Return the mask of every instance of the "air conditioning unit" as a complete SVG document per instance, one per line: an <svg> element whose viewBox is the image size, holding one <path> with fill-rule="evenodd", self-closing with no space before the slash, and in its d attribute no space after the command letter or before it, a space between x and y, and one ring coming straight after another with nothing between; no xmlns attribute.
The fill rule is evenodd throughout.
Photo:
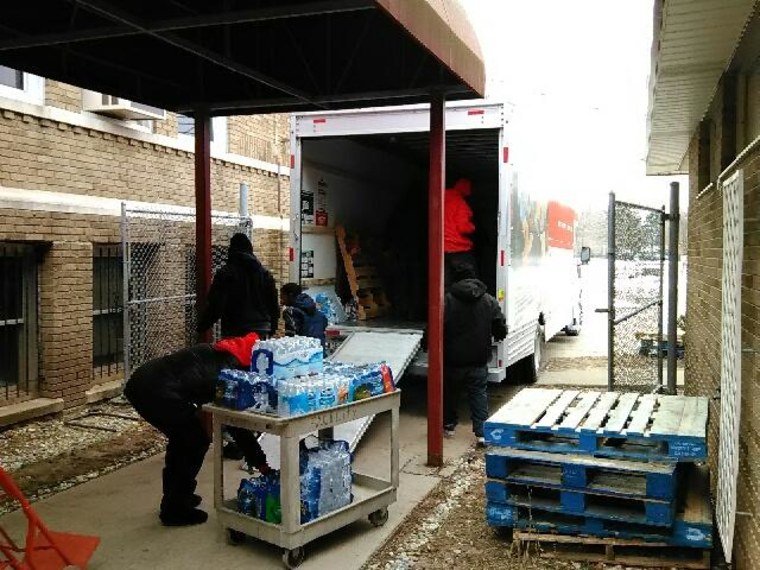
<svg viewBox="0 0 760 570"><path fill-rule="evenodd" d="M162 109L148 105L113 96L92 91L83 90L83 106L84 110L124 120L162 120L166 118L166 111Z"/></svg>

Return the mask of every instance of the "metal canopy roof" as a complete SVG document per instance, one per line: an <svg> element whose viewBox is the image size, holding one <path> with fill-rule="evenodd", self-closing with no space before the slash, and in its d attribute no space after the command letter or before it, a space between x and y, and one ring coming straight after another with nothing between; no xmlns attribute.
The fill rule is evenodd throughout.
<svg viewBox="0 0 760 570"><path fill-rule="evenodd" d="M308 110L419 102L427 100L432 87L445 89L451 99L483 96L485 87L484 65L476 35L456 0L26 0L6 3L0 23L0 64L85 88L184 113L204 108L212 114L235 114Z"/></svg>
<svg viewBox="0 0 760 570"><path fill-rule="evenodd" d="M695 130L707 111L722 75L729 65L756 4L756 0L656 0L655 6L649 103L647 173L651 175L681 173L688 173L688 147Z"/></svg>

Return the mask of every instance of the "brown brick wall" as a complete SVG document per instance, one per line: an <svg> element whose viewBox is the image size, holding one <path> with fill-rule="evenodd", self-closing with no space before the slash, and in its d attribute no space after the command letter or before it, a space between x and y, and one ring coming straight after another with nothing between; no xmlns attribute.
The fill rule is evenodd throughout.
<svg viewBox="0 0 760 570"><path fill-rule="evenodd" d="M742 286L742 343L745 350L742 361L742 426L740 432L740 463L738 483L738 511L745 514L737 517L734 553L737 570L753 570L760 559L760 462L756 461L760 453L760 408L755 404L760 398L760 369L757 356L760 352L760 151L755 151L738 166L744 170L744 250ZM690 147L689 238L689 268L687 300L686 394L713 397L720 384L721 354L721 287L723 224L722 196L718 190L710 190L697 201L696 196L701 189L697 184L698 158L696 138ZM709 461L713 475L713 491L717 482L717 462L720 409L718 400L711 400L709 435Z"/></svg>
<svg viewBox="0 0 760 570"><path fill-rule="evenodd" d="M13 188L59 192L187 206L194 205L193 154L132 139L0 109L0 185ZM0 208L0 241L31 241L40 243L38 332L41 384L32 395L63 397L68 408L85 403L85 391L95 383L113 378L93 376L92 355L92 244L120 243L119 218ZM214 210L237 211L240 182L249 183L249 202L251 214L289 218L289 178L214 158L212 165L212 198ZM185 255L194 248L194 230L190 224L173 250L156 256L145 274L180 295L187 289ZM281 284L287 276L287 234L279 231L253 229L255 251ZM46 103L75 112L81 111L81 89L48 80L46 88ZM182 343L186 332L184 309L178 305L150 318L148 330L165 334L168 327ZM274 129L284 125L287 134L287 122L281 118L242 117L231 121L241 132L264 126ZM170 113L167 120L156 122L155 132L169 136L176 135L176 117ZM278 137L267 129L265 136L273 141ZM253 157L272 161L273 155ZM12 402L0 399L0 407Z"/></svg>
<svg viewBox="0 0 760 570"><path fill-rule="evenodd" d="M53 106L77 113L82 111L82 88L51 80L45 80L45 101L46 105Z"/></svg>
<svg viewBox="0 0 760 570"><path fill-rule="evenodd" d="M124 137L50 121L3 110L0 115L0 185L11 187L83 194L187 206L192 206L194 193L193 154ZM215 159L212 166L212 199L214 209L233 211L237 209L240 182L247 182L257 196L251 203L256 214L277 215L277 176L271 173ZM286 182L283 197L288 193Z"/></svg>
<svg viewBox="0 0 760 570"><path fill-rule="evenodd" d="M271 115L237 116L228 118L229 152L268 162L288 165L289 147L288 115L280 114Z"/></svg>
<svg viewBox="0 0 760 570"><path fill-rule="evenodd" d="M63 397L68 408L85 403L85 392L92 383L92 243L116 243L119 239L119 224L117 218L22 210L0 209L0 241L26 241L43 242L41 261L38 267L38 304L40 379L37 394L48 397ZM0 405L11 402L0 400Z"/></svg>

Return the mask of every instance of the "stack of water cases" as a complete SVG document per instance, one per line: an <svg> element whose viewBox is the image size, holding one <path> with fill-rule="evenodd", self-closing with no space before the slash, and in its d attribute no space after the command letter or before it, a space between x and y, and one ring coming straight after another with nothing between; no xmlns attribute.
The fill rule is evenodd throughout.
<svg viewBox="0 0 760 570"><path fill-rule="evenodd" d="M713 533L708 474L705 466L708 405L707 398L611 392L605 393L550 389L523 389L485 423L487 520L490 526L511 529L517 540L553 543L545 552L573 559L648 565L666 563L679 568L708 568Z"/></svg>

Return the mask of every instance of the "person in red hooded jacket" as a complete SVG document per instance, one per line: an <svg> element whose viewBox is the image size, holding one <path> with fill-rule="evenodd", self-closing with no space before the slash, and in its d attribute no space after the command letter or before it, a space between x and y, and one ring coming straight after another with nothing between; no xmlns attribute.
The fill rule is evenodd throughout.
<svg viewBox="0 0 760 570"><path fill-rule="evenodd" d="M444 199L444 282L446 291L451 285L453 280L452 275L456 267L466 266L477 276L477 264L473 249L473 242L470 235L474 233L476 228L472 221L473 213L466 199L472 192L470 180L464 179L459 179L452 188L446 189Z"/></svg>
<svg viewBox="0 0 760 570"><path fill-rule="evenodd" d="M124 394L139 414L168 438L163 473L163 495L160 507L159 518L165 526L184 526L205 523L208 513L198 508L202 498L195 493L196 479L210 444L209 438L199 416L200 406L213 401L218 373L225 368L249 369L252 347L259 338L255 332L242 337L228 338L213 344L200 344L151 360L135 370L126 384ZM264 474L270 470L265 455L253 433L244 429L228 427L228 431L243 452L247 462Z"/></svg>

